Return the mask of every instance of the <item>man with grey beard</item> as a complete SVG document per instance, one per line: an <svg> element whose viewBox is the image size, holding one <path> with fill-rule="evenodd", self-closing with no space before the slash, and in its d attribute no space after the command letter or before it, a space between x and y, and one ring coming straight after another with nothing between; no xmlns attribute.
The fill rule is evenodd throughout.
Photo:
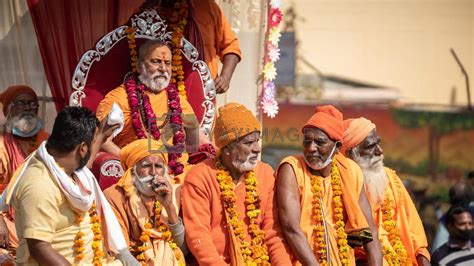
<svg viewBox="0 0 474 266"><path fill-rule="evenodd" d="M179 142L178 148L186 145L186 151L191 153L196 151L200 140L205 143L206 139L200 130L198 121L191 106L187 100L178 90L180 85L170 81L172 76L172 53L167 44L159 40L149 40L140 46L138 53L137 71L127 75L122 85L110 91L100 103L97 109L97 116L100 121L105 120L115 103L123 111L124 119L123 130L118 134L104 143L102 149L108 153L118 157L122 148L135 140L150 137L168 144ZM183 151L179 158L179 163L186 164L188 155ZM172 169L176 175L183 171L181 167ZM170 159L170 164L177 165L176 161Z"/></svg>
<svg viewBox="0 0 474 266"><path fill-rule="evenodd" d="M36 94L32 88L22 85L11 86L2 93L0 98L3 105L3 112L7 120L4 131L0 132L0 194L8 184L14 172L29 154L36 150L43 140L47 139L48 135L43 129L43 125L41 121L38 117L38 99ZM0 246L8 248L17 248L18 242L12 216L7 212L2 212L3 219L0 219Z"/></svg>
<svg viewBox="0 0 474 266"><path fill-rule="evenodd" d="M366 191L372 208L374 221L378 227L378 231L384 255L384 263L391 265L397 262L404 262L415 265L429 265L430 256L427 248L428 244L421 220L413 202L399 177L394 170L384 166L383 159L383 151L380 144L381 139L376 130L375 124L363 117L355 119L344 120L344 134L342 152L348 157L354 160L361 168L364 174Z"/></svg>

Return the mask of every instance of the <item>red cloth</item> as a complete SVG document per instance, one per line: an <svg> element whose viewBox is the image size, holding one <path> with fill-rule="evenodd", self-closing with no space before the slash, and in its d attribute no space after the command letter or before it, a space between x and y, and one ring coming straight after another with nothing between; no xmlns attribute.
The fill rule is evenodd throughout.
<svg viewBox="0 0 474 266"><path fill-rule="evenodd" d="M23 94L28 94L32 96L37 100L38 100L37 96L34 90L28 86L22 85L14 85L16 86L11 86L6 90L2 93L0 98L3 105L3 112L5 116L7 115L8 107L18 95Z"/></svg>
<svg viewBox="0 0 474 266"><path fill-rule="evenodd" d="M304 128L318 128L324 131L332 140L339 141L343 141L343 135L344 131L343 126L343 116L341 112L332 105L325 105L316 107L314 115L310 117L310 118L305 124L302 130L304 134Z"/></svg>
<svg viewBox="0 0 474 266"><path fill-rule="evenodd" d="M96 158L93 163L92 172L96 178L102 191L115 184L120 179L124 172L119 159L117 156L104 152L99 152Z"/></svg>

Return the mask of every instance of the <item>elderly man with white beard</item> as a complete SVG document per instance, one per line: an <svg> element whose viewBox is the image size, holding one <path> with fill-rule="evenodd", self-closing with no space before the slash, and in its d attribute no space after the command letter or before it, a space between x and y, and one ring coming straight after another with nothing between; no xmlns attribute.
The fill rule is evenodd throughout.
<svg viewBox="0 0 474 266"><path fill-rule="evenodd" d="M39 147L42 141L48 138L48 134L43 129L43 124L38 116L38 107L39 107L37 95L33 89L27 86L20 85L10 87L1 94L1 101L3 105L3 112L7 120L5 126L5 130L0 133L0 194L8 184L14 172L27 156ZM12 216L7 212L2 212L3 219L0 219L0 246L16 248L18 244L15 228Z"/></svg>
<svg viewBox="0 0 474 266"><path fill-rule="evenodd" d="M342 151L346 156L354 160L361 168L364 174L367 195L373 211L374 221L378 227L380 240L383 250L385 265L429 265L430 256L427 248L428 244L421 220L415 206L402 182L394 170L384 166L383 159L383 151L380 144L381 139L376 130L375 124L363 117L355 119L348 119L343 122L345 128Z"/></svg>
<svg viewBox="0 0 474 266"><path fill-rule="evenodd" d="M185 98L180 98L179 87L175 80L171 80L172 72L172 53L167 44L159 40L150 40L139 47L137 67L137 72L130 73L126 76L123 84L109 92L100 103L97 109L97 116L100 121L106 118L115 102L122 110L124 115L124 128L118 135L104 143L102 150L119 157L120 149L135 140L150 137L156 140L161 139L164 143L171 144L181 149L177 152L173 152L170 156L168 164L172 173L176 175L183 172L183 165L187 160L187 154L181 151L185 144L188 152L196 151L200 139L205 139L199 129L199 124L191 106Z"/></svg>

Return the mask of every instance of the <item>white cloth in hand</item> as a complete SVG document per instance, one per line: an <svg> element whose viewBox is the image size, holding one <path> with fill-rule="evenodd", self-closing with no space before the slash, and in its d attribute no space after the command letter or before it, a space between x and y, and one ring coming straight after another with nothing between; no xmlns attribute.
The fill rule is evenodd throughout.
<svg viewBox="0 0 474 266"><path fill-rule="evenodd" d="M112 106L111 110L108 115L107 122L108 125L111 125L120 124L120 127L114 130L112 135L113 135L114 139L123 129L124 125L124 115L122 110L118 105L118 104L114 102Z"/></svg>

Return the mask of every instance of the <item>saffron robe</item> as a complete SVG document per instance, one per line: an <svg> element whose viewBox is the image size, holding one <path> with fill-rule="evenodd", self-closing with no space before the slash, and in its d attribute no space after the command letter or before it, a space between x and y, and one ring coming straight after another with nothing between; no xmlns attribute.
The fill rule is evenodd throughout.
<svg viewBox="0 0 474 266"><path fill-rule="evenodd" d="M391 204L394 211L393 216L403 244L411 261L415 265L417 265L416 256L420 254L430 260L430 255L428 251L428 244L423 225L415 206L408 192L400 179L394 170L385 167L385 171L388 179L387 187L385 193L390 195L393 199ZM374 221L378 228L378 231L382 246L391 246L388 237L388 232L383 227L382 207L380 202L379 204L370 201L373 212ZM384 264L388 265L388 263L384 260Z"/></svg>
<svg viewBox="0 0 474 266"><path fill-rule="evenodd" d="M222 60L226 54L234 54L241 58L241 53L238 40L235 34L231 29L229 23L217 4L212 0L193 0L193 6L199 30L202 36L202 41L203 39L205 53L204 58L211 72L213 78L215 79L218 73L219 59Z"/></svg>
<svg viewBox="0 0 474 266"><path fill-rule="evenodd" d="M153 221L154 206L153 205L154 201L149 198L139 196L137 191L134 187L130 172L132 171L127 171L120 181L104 191L105 195L116 215L127 243L133 255L139 254L138 248L142 243L140 240L141 233L143 232L145 223ZM179 265L174 252L166 241L160 239L161 234L154 229L150 236L152 243L152 248L145 252L145 256L147 260L147 265ZM179 203L180 195L178 185L172 185L174 193L173 203L178 212L180 208ZM160 219L163 223L167 224L167 213L163 207Z"/></svg>
<svg viewBox="0 0 474 266"><path fill-rule="evenodd" d="M186 228L186 236L188 247L195 257L200 265L229 265L231 261L235 261L233 245L229 233L221 198L219 184L216 178L217 170L214 160L209 159L194 166L187 174L182 189L182 205L183 217ZM258 183L257 191L260 201L261 214L256 222L265 233L265 241L270 259L271 265L292 265L281 231L278 216L278 212L274 197L274 188L275 179L273 175L273 169L265 163L258 162L254 170ZM242 178L234 189L237 200L236 207L240 220L244 220L243 227L247 241L250 241L248 224L250 220L246 217L245 196L246 190Z"/></svg>
<svg viewBox="0 0 474 266"><path fill-rule="evenodd" d="M343 212L345 225L345 231L347 234L349 243L351 238L356 239L360 244L371 239L368 225L358 203L360 193L363 187L363 175L361 169L356 163L339 153L334 156L333 161L337 166L340 172L341 177L342 201L344 208ZM314 247L312 238L313 234L313 230L316 223L312 217L313 203L313 194L311 191L311 173L305 163L304 156L291 156L284 158L280 165L287 163L294 171L300 195L301 213L300 226L305 235L310 246ZM331 175L325 178L321 177L317 177L321 183L324 197L323 198L324 217L327 227L327 246L329 249L328 261L335 265L341 265L337 242L336 223L334 215L333 190L331 186ZM355 259L352 247L349 251L349 261L350 265L355 265ZM300 265L297 261L296 265Z"/></svg>
<svg viewBox="0 0 474 266"><path fill-rule="evenodd" d="M124 86L122 85L117 88L109 92L99 104L96 114L99 120L105 119L111 109L114 102L121 108L124 114L124 126L122 132L116 136L113 140L114 143L121 148L135 140L138 139L132 126L131 111L126 90ZM161 126L167 115L168 111L168 98L165 89L157 93L156 94L146 89L145 94L149 96L150 103L157 119L156 122L159 128ZM184 99L180 97L180 103L182 110L183 126L188 129L194 129L199 127L196 117L190 104ZM162 142L172 143L173 132L169 120L166 125L160 130ZM181 162L186 162L188 158L187 154L183 153L183 155L180 159ZM142 129L145 130L145 129L142 121ZM143 122L148 124L148 121Z"/></svg>

